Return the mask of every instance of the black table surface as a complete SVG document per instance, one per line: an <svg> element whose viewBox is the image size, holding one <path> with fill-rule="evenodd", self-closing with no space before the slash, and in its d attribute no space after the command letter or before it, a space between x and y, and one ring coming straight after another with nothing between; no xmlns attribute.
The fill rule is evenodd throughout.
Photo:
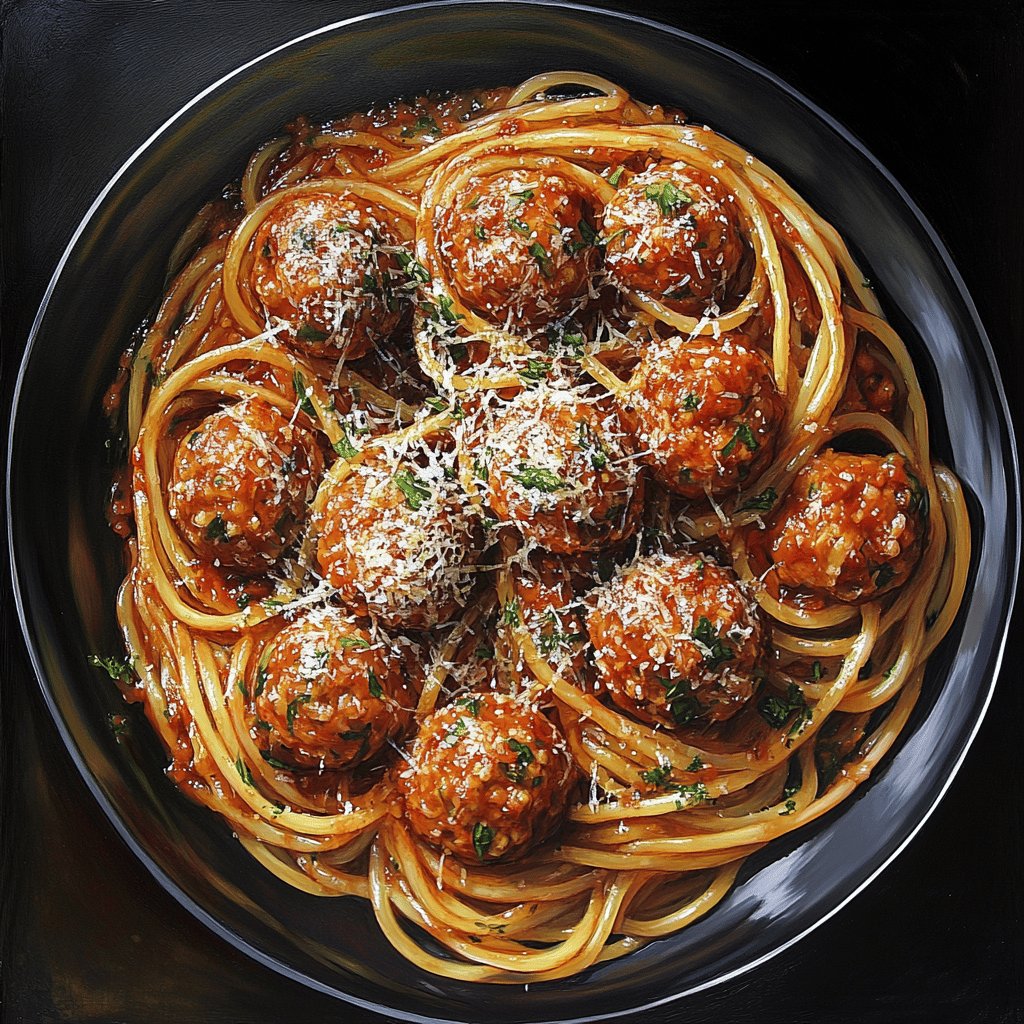
<svg viewBox="0 0 1024 1024"><path fill-rule="evenodd" d="M1017 416L1024 320L1024 74L1024 7L1015 0L934 3L654 0L627 9L671 23L737 50L778 73L852 129L908 189L948 244L988 327ZM207 931L155 883L108 825L73 769L43 704L23 651L4 566L0 653L3 914L0 918L0 996L4 1021L177 1022L369 1021L383 1019L311 992L255 963ZM644 1016L645 1022L995 1022L1024 1020L1021 694L1018 668L1024 649L1019 605L996 695L973 748L942 803L907 850L867 890L810 936L744 977ZM164 120L205 85L281 41L328 22L388 5L353 1L294 3L287 0L22 1L0 3L3 66L2 241L3 420L32 317L59 256L91 200L126 157Z"/></svg>

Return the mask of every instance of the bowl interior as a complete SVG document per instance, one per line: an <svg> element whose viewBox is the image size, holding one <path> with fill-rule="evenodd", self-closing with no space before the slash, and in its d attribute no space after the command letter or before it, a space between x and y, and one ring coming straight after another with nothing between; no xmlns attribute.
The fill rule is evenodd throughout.
<svg viewBox="0 0 1024 1024"><path fill-rule="evenodd" d="M105 811L164 886L212 927L254 956L316 987L401 1016L453 1019L538 1020L597 1016L664 1000L729 977L784 947L837 909L883 867L915 832L949 783L983 714L1002 643L1017 563L1016 469L1003 396L977 315L941 245L897 186L838 126L764 71L704 41L636 19L555 5L483 2L399 10L334 26L282 46L209 89L139 150L96 202L68 249L41 309L22 371L11 435L9 498L12 557L23 624L44 694L71 752ZM911 347L925 386L937 455L953 465L967 486L973 519L974 553L968 596L956 627L932 660L923 698L899 746L876 777L836 812L748 862L734 891L715 912L684 932L565 982L501 991L443 981L421 973L394 953L361 900L323 900L295 892L255 865L216 817L186 801L161 774L165 758L139 714L132 734L115 743L106 715L125 711L116 693L86 665L87 653L119 649L112 602L123 571L119 544L104 523L103 507L117 453L110 449L99 401L133 329L161 294L166 256L194 211L240 171L252 150L298 113L324 119L398 94L516 82L538 72L566 67L606 74L643 99L671 103L737 140L778 170L843 234L878 285L886 310Z"/></svg>

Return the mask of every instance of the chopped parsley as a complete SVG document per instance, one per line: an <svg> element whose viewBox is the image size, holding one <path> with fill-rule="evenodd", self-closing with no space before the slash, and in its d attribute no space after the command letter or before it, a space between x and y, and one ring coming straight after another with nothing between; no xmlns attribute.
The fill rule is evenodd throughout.
<svg viewBox="0 0 1024 1024"><path fill-rule="evenodd" d="M546 379L552 368L552 362L545 360L530 358L527 362L526 368L519 371L519 376L525 380L538 382Z"/></svg>
<svg viewBox="0 0 1024 1024"><path fill-rule="evenodd" d="M95 654L90 654L87 659L91 666L104 670L112 680L128 683L132 681L134 672L133 667L133 659L129 657L122 659L112 656L102 656Z"/></svg>
<svg viewBox="0 0 1024 1024"><path fill-rule="evenodd" d="M405 496L408 505L413 511L417 511L433 496L430 488L425 485L409 470L400 470L393 476L393 482Z"/></svg>
<svg viewBox="0 0 1024 1024"><path fill-rule="evenodd" d="M701 398L696 394L691 392L686 395L682 404L682 409L685 411L695 411L699 409L702 403Z"/></svg>
<svg viewBox="0 0 1024 1024"><path fill-rule="evenodd" d="M599 234L595 228L586 221L586 219L581 218L576 225L582 240L583 247L591 247L599 244Z"/></svg>
<svg viewBox="0 0 1024 1024"><path fill-rule="evenodd" d="M510 737L507 741L509 747L517 756L514 764L500 762L501 769L510 780L517 783L523 783L526 778L528 766L535 761L534 754L528 745Z"/></svg>
<svg viewBox="0 0 1024 1024"><path fill-rule="evenodd" d="M307 389L302 373L297 368L293 374L293 387L301 410L311 416L315 415L315 411L312 403L310 399L312 392L312 388Z"/></svg>
<svg viewBox="0 0 1024 1024"><path fill-rule="evenodd" d="M479 224L476 224L473 229L473 233L476 238L480 240L487 240L487 232L483 225Z"/></svg>
<svg viewBox="0 0 1024 1024"><path fill-rule="evenodd" d="M880 589L889 584L895 578L895 572L891 565L885 564L876 568L873 572L875 586Z"/></svg>
<svg viewBox="0 0 1024 1024"><path fill-rule="evenodd" d="M525 189L520 191L514 191L510 192L510 197L516 204L523 204L534 197L535 193L532 189Z"/></svg>
<svg viewBox="0 0 1024 1024"><path fill-rule="evenodd" d="M368 668L368 687L370 695L377 699L383 699L383 690L377 676L372 668Z"/></svg>
<svg viewBox="0 0 1024 1024"><path fill-rule="evenodd" d="M396 260L400 268L413 282L425 284L430 282L431 276L425 267L420 263L408 252L401 250L396 253Z"/></svg>
<svg viewBox="0 0 1024 1024"><path fill-rule="evenodd" d="M589 452L591 466L598 471L603 470L608 464L608 454L600 439L589 422L585 420L580 420L577 443L582 450Z"/></svg>
<svg viewBox="0 0 1024 1024"><path fill-rule="evenodd" d="M297 697L288 703L286 711L286 720L289 733L294 734L294 724L300 705L309 703L313 696L307 693Z"/></svg>
<svg viewBox="0 0 1024 1024"><path fill-rule="evenodd" d="M371 645L368 640L362 637L354 635L345 635L338 639L339 646L343 649L353 649L362 650L369 649Z"/></svg>
<svg viewBox="0 0 1024 1024"><path fill-rule="evenodd" d="M401 130L401 138L411 138L419 134L441 135L441 130L435 119L431 116L427 115L421 115L412 124L405 127Z"/></svg>
<svg viewBox="0 0 1024 1024"><path fill-rule="evenodd" d="M722 642L709 619L705 616L700 616L698 623L692 634L692 638L704 651L703 663L709 670L713 670L726 661L732 660L734 656L734 650Z"/></svg>
<svg viewBox="0 0 1024 1024"><path fill-rule="evenodd" d="M472 837L474 849L479 859L483 860L494 838L494 831L488 826L482 822L478 822L473 826Z"/></svg>
<svg viewBox="0 0 1024 1024"><path fill-rule="evenodd" d="M481 706L481 699L478 697L465 697L459 699L455 702L456 706L465 709L474 717L478 717ZM493 655L493 648L491 648L491 655Z"/></svg>
<svg viewBox="0 0 1024 1024"><path fill-rule="evenodd" d="M676 208L692 203L693 199L669 181L665 181L646 186L644 197L654 201L663 215L668 217Z"/></svg>
<svg viewBox="0 0 1024 1024"><path fill-rule="evenodd" d="M767 511L771 509L778 497L776 490L770 487L764 491L753 496L740 506L737 511Z"/></svg>
<svg viewBox="0 0 1024 1024"><path fill-rule="evenodd" d="M533 242L529 248L529 254L533 257L537 264L542 275L546 278L550 278L553 273L553 261L544 246L539 242Z"/></svg>
<svg viewBox="0 0 1024 1024"><path fill-rule="evenodd" d="M700 771L704 768L704 764L699 754L695 756L686 768L685 771L692 773Z"/></svg>
<svg viewBox="0 0 1024 1024"><path fill-rule="evenodd" d="M354 446L349 437L346 426L343 423L339 423L341 435L337 441L333 442L332 447L336 454L347 460L352 458L359 454L359 450Z"/></svg>
<svg viewBox="0 0 1024 1024"><path fill-rule="evenodd" d="M507 222L509 227L519 235L529 238L532 233L532 229L523 221L515 217L510 217Z"/></svg>
<svg viewBox="0 0 1024 1024"><path fill-rule="evenodd" d="M208 541L217 542L227 542L229 539L227 524L218 512L210 521L207 525L205 531L205 537Z"/></svg>
<svg viewBox="0 0 1024 1024"><path fill-rule="evenodd" d="M499 620L499 624L515 627L519 626L521 622L519 604L514 598L505 603L501 616Z"/></svg>
<svg viewBox="0 0 1024 1024"><path fill-rule="evenodd" d="M825 674L825 672L821 664L820 660L815 660L812 664L810 669L811 673L811 681L817 682L822 679Z"/></svg>
<svg viewBox="0 0 1024 1024"><path fill-rule="evenodd" d="M690 684L688 680L673 681L659 678L659 683L666 689L665 699L675 722L680 725L686 725L700 715L704 709L690 691Z"/></svg>
<svg viewBox="0 0 1024 1024"><path fill-rule="evenodd" d="M751 452L755 452L759 449L759 444L749 424L745 423L741 423L737 428L731 440L720 450L720 454L726 457L732 454L739 442L742 442L747 449Z"/></svg>
<svg viewBox="0 0 1024 1024"><path fill-rule="evenodd" d="M306 341L321 342L326 340L330 335L325 331L308 322L304 322L299 327L296 332L297 339Z"/></svg>
<svg viewBox="0 0 1024 1024"><path fill-rule="evenodd" d="M456 722L447 732L440 744L445 747L453 747L461 737L467 734L468 728L464 720L460 717Z"/></svg>
<svg viewBox="0 0 1024 1024"><path fill-rule="evenodd" d="M546 493L553 493L559 490L567 489L571 486L566 480L551 470L525 463L519 463L519 472L508 475L524 488L536 490Z"/></svg>
<svg viewBox="0 0 1024 1024"><path fill-rule="evenodd" d="M808 706L801 690L795 683L790 683L785 696L770 694L762 698L758 705L758 710L762 717L774 728L780 729L784 727L791 717L796 716L787 734L787 742L803 731L812 718L812 711Z"/></svg>
<svg viewBox="0 0 1024 1024"><path fill-rule="evenodd" d="M240 753L235 763L236 769L240 777L245 784L253 787L254 783L253 777L249 768L243 760Z"/></svg>
<svg viewBox="0 0 1024 1024"><path fill-rule="evenodd" d="M787 816L793 813L796 809L796 802L792 798L785 800L785 810L779 812L779 816Z"/></svg>
<svg viewBox="0 0 1024 1024"><path fill-rule="evenodd" d="M608 180L609 184L616 188L617 188L626 169L621 165L616 168L616 170L609 176Z"/></svg>
<svg viewBox="0 0 1024 1024"><path fill-rule="evenodd" d="M284 770L291 770L291 766L275 758L265 751L261 750L260 751L261 756L266 763L275 769Z"/></svg>

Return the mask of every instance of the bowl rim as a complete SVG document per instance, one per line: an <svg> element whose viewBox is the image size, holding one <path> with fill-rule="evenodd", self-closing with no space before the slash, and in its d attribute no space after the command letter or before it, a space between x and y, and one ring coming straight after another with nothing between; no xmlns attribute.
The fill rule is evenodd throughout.
<svg viewBox="0 0 1024 1024"><path fill-rule="evenodd" d="M440 1018L390 1007L323 982L269 954L235 932L184 891L148 853L100 787L77 744L51 690L27 615L17 563L12 496L15 431L24 380L52 296L77 244L95 216L130 168L184 117L222 87L287 49L356 25L411 14L462 7L501 7L547 8L644 26L700 47L768 81L834 131L864 158L893 191L932 245L975 332L985 357L1006 438L1003 463L1011 489L1006 506L1014 521L1004 535L1015 556L1007 578L1006 612L982 702L961 750L933 800L907 834L854 889L814 921L777 946L731 970L668 995L621 1010L561 1018L561 1024L584 1024L647 1011L729 982L771 960L832 918L876 880L902 853L931 817L958 773L985 719L1001 670L1019 582L1021 553L1021 513L1020 470L1014 426L1000 369L986 331L967 286L941 238L912 197L852 131L793 86L761 64L725 46L691 32L639 14L565 0L426 0L342 18L292 37L246 61L207 85L163 122L132 151L93 200L70 237L48 283L29 330L14 385L7 434L5 480L7 550L16 616L34 675L48 711L78 772L115 831L165 892L218 937L262 965L310 989L376 1013L384 1011L399 1019L424 1024L459 1021L457 1017Z"/></svg>

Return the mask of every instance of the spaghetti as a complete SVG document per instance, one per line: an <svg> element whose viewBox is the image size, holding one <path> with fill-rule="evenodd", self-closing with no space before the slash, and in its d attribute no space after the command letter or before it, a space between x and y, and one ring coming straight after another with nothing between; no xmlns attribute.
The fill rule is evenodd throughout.
<svg viewBox="0 0 1024 1024"><path fill-rule="evenodd" d="M930 456L925 402L909 355L837 233L769 168L728 139L587 73L552 73L509 88L393 104L316 128L301 119L254 154L240 182L200 211L172 255L168 291L107 398L122 407L132 456L110 511L129 563L116 605L130 660L102 662L146 713L171 757L169 775L187 794L222 816L257 862L303 893L367 898L393 947L424 970L467 981L518 982L564 978L691 924L724 898L747 856L839 805L890 750L920 694L928 657L950 627L964 592L970 529L958 479Z"/></svg>

